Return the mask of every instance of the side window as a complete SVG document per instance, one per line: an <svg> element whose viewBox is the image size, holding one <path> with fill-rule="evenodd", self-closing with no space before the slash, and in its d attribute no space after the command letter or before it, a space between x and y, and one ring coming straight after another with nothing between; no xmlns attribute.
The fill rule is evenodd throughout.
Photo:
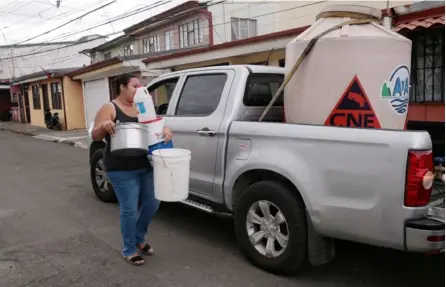
<svg viewBox="0 0 446 287"><path fill-rule="evenodd" d="M270 102L284 80L284 76L280 74L251 74L248 78L243 101L244 105L248 107L251 106L267 106ZM274 106L283 106L283 92L279 97L274 104Z"/></svg>
<svg viewBox="0 0 446 287"><path fill-rule="evenodd" d="M227 78L227 74L204 74L206 75L189 76L186 81L180 96L175 115L200 116L207 116L213 113L217 109Z"/></svg>
<svg viewBox="0 0 446 287"><path fill-rule="evenodd" d="M179 76L174 78L168 79L164 81L159 82L153 85L148 88L149 93L151 94L153 98L156 111L157 115L165 115L168 109L168 105L179 79Z"/></svg>

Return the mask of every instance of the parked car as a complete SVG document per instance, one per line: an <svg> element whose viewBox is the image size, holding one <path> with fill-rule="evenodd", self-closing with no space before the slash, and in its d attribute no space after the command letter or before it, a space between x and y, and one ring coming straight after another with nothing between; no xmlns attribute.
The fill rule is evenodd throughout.
<svg viewBox="0 0 446 287"><path fill-rule="evenodd" d="M191 150L190 197L182 203L210 213L233 216L238 243L245 255L256 265L266 270L281 273L293 273L308 263L314 266L329 262L334 256L333 238L412 252L430 252L444 250L444 206L430 206L432 163L432 144L428 133L423 131L399 131L380 129L359 129L283 123L283 99L279 100L267 115L264 122L257 121L284 79L284 69L276 67L236 65L193 69L164 74L147 85L148 89L154 96L160 94L167 100L166 123L173 131L175 146ZM91 181L98 198L107 202L116 200L113 191L107 181L102 165L104 142L90 142ZM164 85L175 86L166 95Z"/></svg>

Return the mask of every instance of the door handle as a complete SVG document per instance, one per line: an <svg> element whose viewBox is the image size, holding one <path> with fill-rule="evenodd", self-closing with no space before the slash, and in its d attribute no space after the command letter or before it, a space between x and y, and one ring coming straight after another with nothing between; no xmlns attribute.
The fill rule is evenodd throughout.
<svg viewBox="0 0 446 287"><path fill-rule="evenodd" d="M196 132L200 135L211 136L215 136L216 134L216 132L212 130L209 130L209 128L203 128L199 130Z"/></svg>

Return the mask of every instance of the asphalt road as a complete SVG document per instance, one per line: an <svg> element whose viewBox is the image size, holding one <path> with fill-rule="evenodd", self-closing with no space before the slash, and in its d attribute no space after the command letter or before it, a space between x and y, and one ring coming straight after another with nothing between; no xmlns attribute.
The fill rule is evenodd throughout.
<svg viewBox="0 0 446 287"><path fill-rule="evenodd" d="M294 277L280 277L262 271L252 266L241 256L234 237L231 220L216 218L177 204L163 204L150 230L149 240L156 250L156 254L142 267L132 267L121 259L119 249L121 245L117 205L102 203L96 199L90 186L86 150L65 145L48 142L7 132L0 132L0 287L105 286L188 286L193 287L244 286L297 286L301 287L368 286L418 286L444 286L445 263L444 256L429 257L341 242L337 251L337 258L329 264L318 268L309 269Z"/></svg>

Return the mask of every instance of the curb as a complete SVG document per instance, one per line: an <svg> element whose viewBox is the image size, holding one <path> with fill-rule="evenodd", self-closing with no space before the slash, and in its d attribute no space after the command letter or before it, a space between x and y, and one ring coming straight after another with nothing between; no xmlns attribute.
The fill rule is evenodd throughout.
<svg viewBox="0 0 446 287"><path fill-rule="evenodd" d="M13 132L13 133L25 135L30 136L34 136L38 135L37 133L26 131L20 131L16 130L3 127L0 127L0 131L6 131Z"/></svg>
<svg viewBox="0 0 446 287"><path fill-rule="evenodd" d="M69 140L59 139L49 139L35 138L37 139L55 143L63 144L80 148L84 149L88 149L88 147L82 143ZM20 131L3 127L0 127L0 131L7 131L12 132L18 134L34 137L34 138L41 134L29 131Z"/></svg>

